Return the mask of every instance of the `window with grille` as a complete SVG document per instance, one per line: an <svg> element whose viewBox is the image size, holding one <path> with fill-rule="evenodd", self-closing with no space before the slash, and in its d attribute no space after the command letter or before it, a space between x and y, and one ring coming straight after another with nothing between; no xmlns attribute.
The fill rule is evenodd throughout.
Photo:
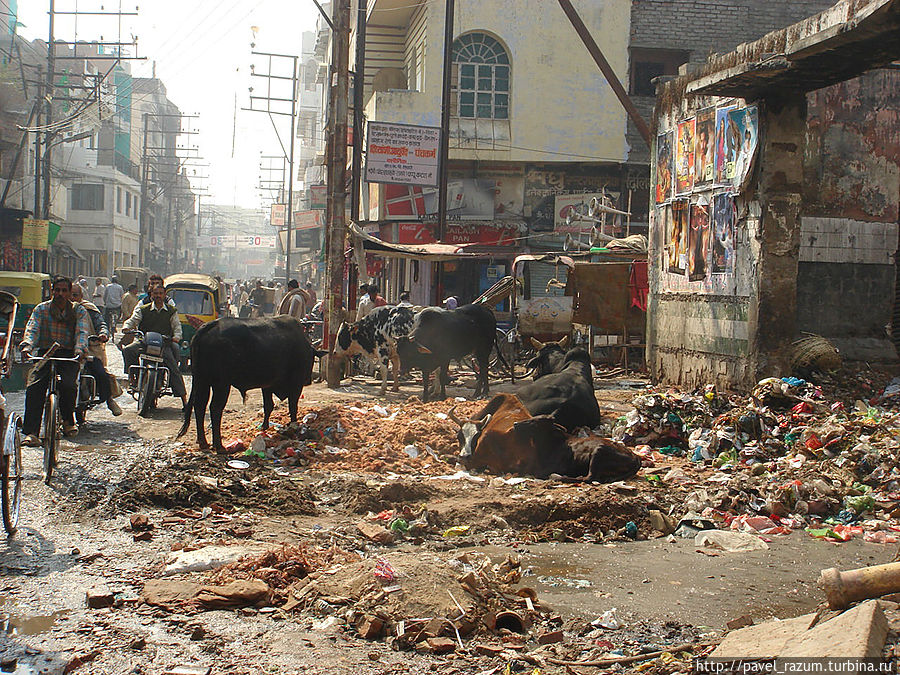
<svg viewBox="0 0 900 675"><path fill-rule="evenodd" d="M71 191L71 208L74 210L91 210L100 211L104 210L104 188L103 184L77 184L72 186Z"/></svg>
<svg viewBox="0 0 900 675"><path fill-rule="evenodd" d="M453 61L457 66L457 88L458 116L462 118L509 119L510 67L509 58L503 46L495 39L483 33L469 33L458 38L453 45Z"/></svg>

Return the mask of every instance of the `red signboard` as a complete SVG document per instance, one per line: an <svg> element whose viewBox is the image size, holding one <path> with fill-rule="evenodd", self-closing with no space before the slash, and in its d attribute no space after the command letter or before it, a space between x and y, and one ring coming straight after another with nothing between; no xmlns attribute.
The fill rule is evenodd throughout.
<svg viewBox="0 0 900 675"><path fill-rule="evenodd" d="M518 229L515 225L507 226L480 225L457 223L447 223L444 243L451 244L479 244L497 246L507 246L514 245L518 236ZM398 244L425 244L438 242L435 236L437 224L411 223L398 223Z"/></svg>

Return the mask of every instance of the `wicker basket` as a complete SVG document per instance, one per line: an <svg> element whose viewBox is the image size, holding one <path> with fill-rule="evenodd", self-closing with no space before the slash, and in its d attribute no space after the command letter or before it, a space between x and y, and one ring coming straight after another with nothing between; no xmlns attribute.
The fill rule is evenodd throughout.
<svg viewBox="0 0 900 675"><path fill-rule="evenodd" d="M805 333L802 338L792 343L791 354L791 366L793 371L813 369L823 372L836 370L841 367L842 360L838 349L823 337L817 335Z"/></svg>

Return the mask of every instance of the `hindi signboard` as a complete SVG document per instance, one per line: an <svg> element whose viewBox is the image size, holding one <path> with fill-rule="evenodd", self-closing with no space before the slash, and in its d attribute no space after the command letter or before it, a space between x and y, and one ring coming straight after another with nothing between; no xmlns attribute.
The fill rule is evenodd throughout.
<svg viewBox="0 0 900 675"><path fill-rule="evenodd" d="M259 249L268 248L274 249L276 246L276 239L275 235L240 235L239 242L241 248Z"/></svg>
<svg viewBox="0 0 900 675"><path fill-rule="evenodd" d="M295 211L293 215L293 227L298 230L307 229L311 229L321 227L324 220L324 212L317 210L307 210L305 211Z"/></svg>
<svg viewBox="0 0 900 675"><path fill-rule="evenodd" d="M270 224L273 226L280 227L286 224L287 205L282 203L274 203L271 205Z"/></svg>
<svg viewBox="0 0 900 675"><path fill-rule="evenodd" d="M309 208L315 210L325 210L327 207L327 186L323 185L311 185L308 189L308 194Z"/></svg>
<svg viewBox="0 0 900 675"><path fill-rule="evenodd" d="M48 246L49 220L45 220L26 218L21 222L23 223L22 236L22 249L42 250L46 251Z"/></svg>
<svg viewBox="0 0 900 675"><path fill-rule="evenodd" d="M440 128L423 126L375 122L369 121L367 128L367 154L365 180L371 183L387 183L426 186L437 186L439 181L439 162Z"/></svg>

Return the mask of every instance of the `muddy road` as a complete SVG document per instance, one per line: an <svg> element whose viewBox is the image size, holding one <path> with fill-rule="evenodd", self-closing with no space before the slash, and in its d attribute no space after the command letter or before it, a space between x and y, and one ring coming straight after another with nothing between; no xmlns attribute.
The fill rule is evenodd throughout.
<svg viewBox="0 0 900 675"><path fill-rule="evenodd" d="M117 419L97 408L78 437L62 442L59 467L49 487L40 480L40 450L25 449L27 480L19 533L0 543L0 668L15 673L378 673L469 673L519 671L568 672L553 661L716 640L727 621L746 614L756 619L794 616L813 610L823 599L814 582L823 566L847 568L890 561L897 546L866 543L860 538L838 546L813 539L802 532L768 538L768 550L734 553L699 549L692 539L664 537L649 526L650 509L670 510L690 487L647 480L685 462L660 455L636 477L618 485L587 485L467 474L455 462L454 426L445 416L452 403L467 413L481 404L452 400L422 405L412 381L380 398L376 382L361 377L334 391L318 383L305 390L300 409L308 424L298 435L276 427L269 440L282 450L274 457L197 453L193 428L182 440L172 438L181 424L180 403L169 397L149 419L138 418L127 395L119 399L126 413ZM226 412L224 436L252 447L262 409L258 391L244 402L233 392ZM262 602L229 604L234 596L203 601L198 588L263 579L269 588ZM604 413L613 419L627 412L641 381L609 380L597 392ZM217 571L178 569L178 556L208 557L217 550L220 563L251 556ZM434 631L430 641L414 643L408 637L419 631ZM637 541L623 535L629 522L637 525ZM658 672L685 669L688 662L678 660ZM273 419L286 425L286 408L280 404ZM440 625L444 618L466 627L460 632ZM452 387L451 396L466 396L472 389ZM160 592L148 603L148 581Z"/></svg>

